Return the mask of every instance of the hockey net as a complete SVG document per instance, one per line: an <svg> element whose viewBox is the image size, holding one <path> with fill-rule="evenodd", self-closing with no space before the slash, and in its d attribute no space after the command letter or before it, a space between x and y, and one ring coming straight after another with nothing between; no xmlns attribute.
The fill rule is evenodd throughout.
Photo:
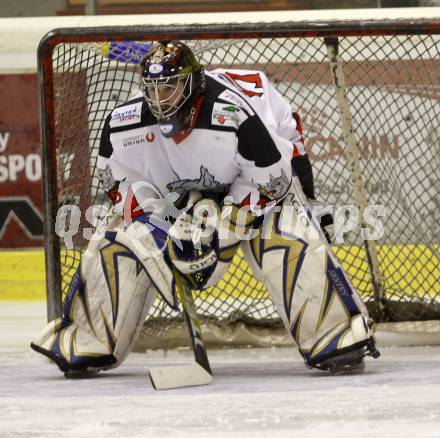
<svg viewBox="0 0 440 438"><path fill-rule="evenodd" d="M324 204L338 208L345 205L384 205L387 214L382 219L384 230L381 239L365 244L358 225L344 235L344 243L333 243L333 249L376 321L414 321L440 319L440 134L439 27L423 20L418 23L397 22L365 25L346 23L322 31L322 23L294 27L273 23L270 31L258 31L258 27L217 27L215 32L191 32L191 28L179 26L177 34L189 44L208 70L218 67L263 70L296 111L302 115L306 148L313 165L317 198ZM105 211L107 201L98 182L96 164L100 136L105 118L115 106L127 100L138 91L138 64L148 46L171 30L158 27L156 33L149 28L143 31L117 28L65 30L40 46L40 65L42 77L43 150L45 166L46 249L50 316L59 313L61 300L87 243L82 231L90 226L85 217L86 209L94 204L95 215ZM224 278L214 287L205 291L193 291L200 318L218 328L235 323L252 327L276 328L282 326L263 285L257 281L239 253ZM158 298L146 320L143 336L154 346L153 338L169 338L172 345L177 331L172 330L184 319ZM61 205L76 205L82 214L76 232L71 237L75 249L66 249L54 231L55 213ZM350 126L341 122L348 110ZM218 38L220 28L223 39Z"/></svg>

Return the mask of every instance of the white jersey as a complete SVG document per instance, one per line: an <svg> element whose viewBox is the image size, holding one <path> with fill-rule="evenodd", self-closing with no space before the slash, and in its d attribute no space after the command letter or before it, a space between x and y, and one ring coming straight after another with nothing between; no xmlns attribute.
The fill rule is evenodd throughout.
<svg viewBox="0 0 440 438"><path fill-rule="evenodd" d="M305 150L301 134L298 130L297 122L292 116L292 109L288 103L270 82L266 75L262 71L248 70L216 69L208 73L213 77L230 84L239 90L248 97L253 107L265 124L275 130L278 135L286 139L290 140L300 155L305 155Z"/></svg>
<svg viewBox="0 0 440 438"><path fill-rule="evenodd" d="M302 149L301 136L298 131L289 106L261 72L240 70L217 70L206 72L207 86L206 91L197 103L191 131L169 138L162 136L156 120L150 112L141 94L113 110L106 121L102 136L98 160L98 167L104 188L109 193L117 211L121 212L132 183L145 181L153 185L163 197L174 190L181 194L193 190L221 193L223 197L228 195L234 204L256 207L263 205L268 201L278 201L287 193L292 176L291 161L294 145Z"/></svg>

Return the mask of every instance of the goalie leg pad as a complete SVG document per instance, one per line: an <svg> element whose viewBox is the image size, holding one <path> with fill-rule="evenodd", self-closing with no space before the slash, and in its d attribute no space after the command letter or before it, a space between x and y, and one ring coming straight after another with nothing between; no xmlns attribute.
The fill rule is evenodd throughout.
<svg viewBox="0 0 440 438"><path fill-rule="evenodd" d="M375 355L372 325L369 321L367 310L328 245L316 221L310 216L310 212L302 208L303 202L299 203L295 193L290 193L280 211L267 214L257 236L243 245L243 252L257 278L261 278L268 290L282 320L296 342L307 364L314 366L322 362L328 357L346 353L351 350L366 349L365 353Z"/></svg>
<svg viewBox="0 0 440 438"><path fill-rule="evenodd" d="M63 317L49 323L31 345L37 351L51 358L63 372L106 369L119 365L125 358L133 345L142 326L146 315L159 290L157 285L161 285L160 293L166 293L168 298L172 298L172 273L160 259L162 255L156 253L154 258L148 259L145 247L154 243L152 236L136 239L126 231L106 233L106 237L91 243L83 255L81 264L73 278L64 302Z"/></svg>

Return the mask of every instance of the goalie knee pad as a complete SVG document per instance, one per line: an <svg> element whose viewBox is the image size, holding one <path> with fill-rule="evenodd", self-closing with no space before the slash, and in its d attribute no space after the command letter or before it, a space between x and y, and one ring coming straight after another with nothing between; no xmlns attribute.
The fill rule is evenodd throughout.
<svg viewBox="0 0 440 438"><path fill-rule="evenodd" d="M161 294L165 301L171 306L175 308L177 304L172 286L172 274L161 252L161 247L166 235L153 227L145 228L145 224L134 222L125 230L107 231L104 237L90 243L82 258L81 263L72 280L63 305L63 316L48 324L31 345L33 349L49 357L66 373L91 369L106 369L119 365L125 358L133 345L142 326L146 315L157 293Z"/></svg>

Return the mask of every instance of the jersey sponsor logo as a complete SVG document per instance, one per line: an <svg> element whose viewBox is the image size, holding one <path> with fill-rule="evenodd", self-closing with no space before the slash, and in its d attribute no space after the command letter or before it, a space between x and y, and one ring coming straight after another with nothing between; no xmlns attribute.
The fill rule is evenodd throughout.
<svg viewBox="0 0 440 438"><path fill-rule="evenodd" d="M155 134L151 132L147 132L149 133L129 137L125 138L122 139L122 146L124 147L128 147L140 145L145 143L146 142L153 142L155 139Z"/></svg>
<svg viewBox="0 0 440 438"><path fill-rule="evenodd" d="M211 124L219 126L227 126L231 127L238 128L240 124L246 117L240 117L241 112L240 109L234 106L230 105L229 106L222 103L217 102L214 103L212 115L211 120ZM234 110L231 109L234 108Z"/></svg>
<svg viewBox="0 0 440 438"><path fill-rule="evenodd" d="M223 110L234 113L234 112L238 112L241 111L237 107L232 105L228 105L228 106L223 107Z"/></svg>
<svg viewBox="0 0 440 438"><path fill-rule="evenodd" d="M145 136L146 140L149 142L153 142L155 139L155 134L151 132L148 132Z"/></svg>
<svg viewBox="0 0 440 438"><path fill-rule="evenodd" d="M137 145L142 144L144 143L146 139L145 138L143 135L136 135L138 136L134 136L122 139L122 143L123 147L128 147Z"/></svg>
<svg viewBox="0 0 440 438"><path fill-rule="evenodd" d="M201 164L200 171L200 177L193 179L179 179L175 181L168 184L167 187L169 191L174 191L180 194L185 193L191 190L208 190L215 192L224 192L230 186L227 184L223 184L217 181L214 175L210 173L208 169Z"/></svg>
<svg viewBox="0 0 440 438"><path fill-rule="evenodd" d="M141 113L142 101L134 104L125 106L120 108L116 108L112 113L110 124L111 128L132 124L141 122Z"/></svg>
<svg viewBox="0 0 440 438"><path fill-rule="evenodd" d="M231 103L237 106L242 109L244 109L252 114L254 113L249 104L242 98L235 93L229 90L224 90L218 97L218 98Z"/></svg>

